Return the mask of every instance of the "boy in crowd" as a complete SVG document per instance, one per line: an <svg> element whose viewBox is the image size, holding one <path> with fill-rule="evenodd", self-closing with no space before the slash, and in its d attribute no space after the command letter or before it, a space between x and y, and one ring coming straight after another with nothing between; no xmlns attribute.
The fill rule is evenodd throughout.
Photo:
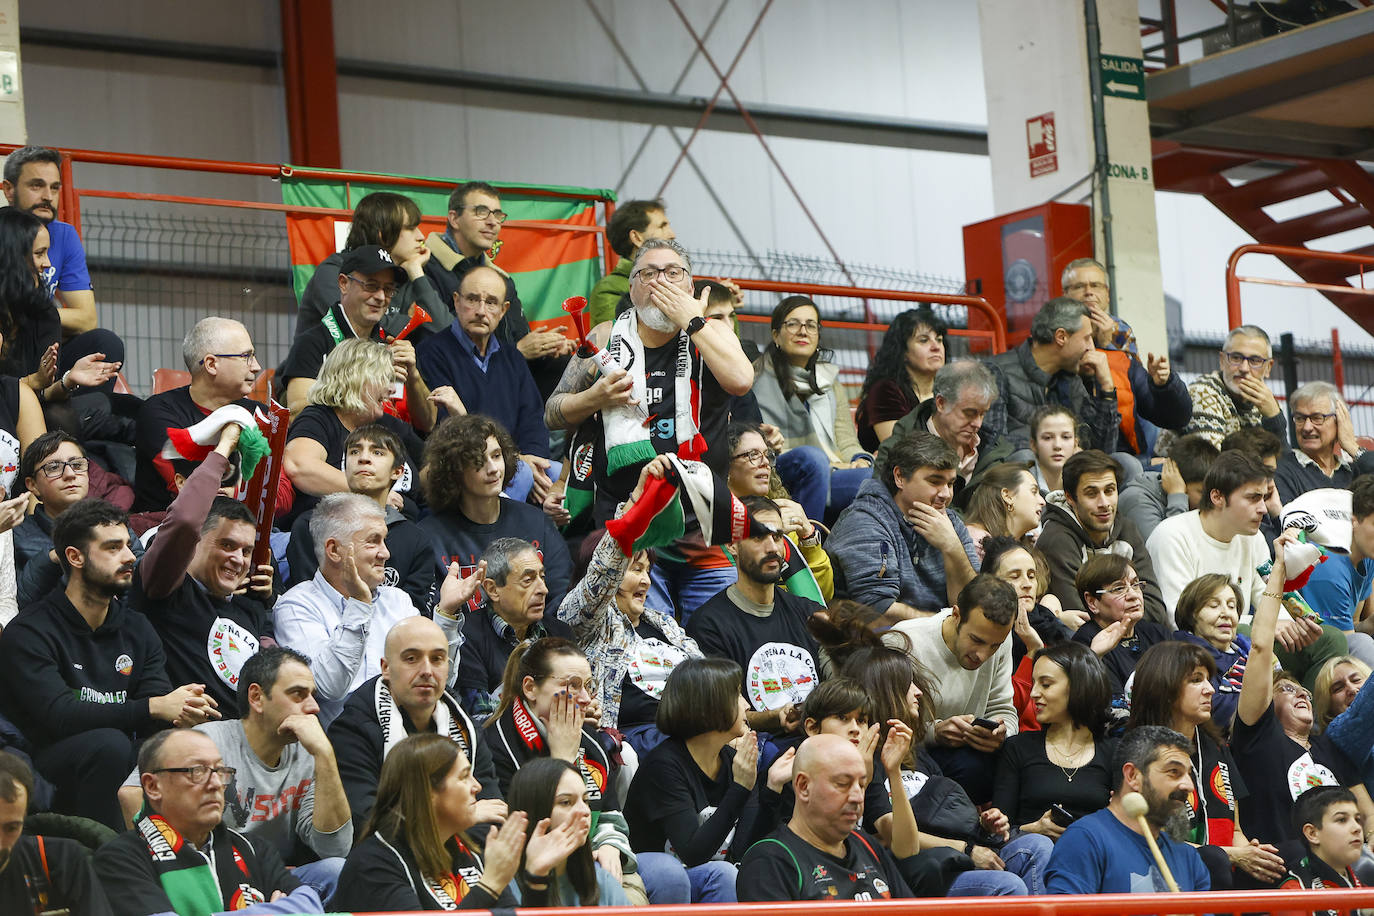
<svg viewBox="0 0 1374 916"><path fill-rule="evenodd" d="M1283 890L1360 887L1352 868L1362 855L1364 832L1354 795L1347 789L1339 786L1317 786L1306 791L1296 799L1292 813L1294 824L1302 833L1302 840L1284 844L1280 849L1289 872L1280 886ZM1317 911L1316 916L1336 916L1338 910Z"/></svg>

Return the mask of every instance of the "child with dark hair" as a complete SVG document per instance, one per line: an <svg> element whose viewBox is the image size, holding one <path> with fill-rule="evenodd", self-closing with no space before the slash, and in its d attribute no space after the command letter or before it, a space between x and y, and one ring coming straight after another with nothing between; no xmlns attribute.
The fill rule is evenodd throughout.
<svg viewBox="0 0 1374 916"><path fill-rule="evenodd" d="M1336 786L1316 786L1305 791L1294 803L1292 814L1293 827L1302 834L1302 839L1285 843L1279 848L1288 872L1278 888L1286 890L1360 887L1361 883L1356 877L1352 866L1361 859L1365 834L1354 795L1347 789ZM1316 912L1314 916L1337 916L1342 911L1331 909Z"/></svg>

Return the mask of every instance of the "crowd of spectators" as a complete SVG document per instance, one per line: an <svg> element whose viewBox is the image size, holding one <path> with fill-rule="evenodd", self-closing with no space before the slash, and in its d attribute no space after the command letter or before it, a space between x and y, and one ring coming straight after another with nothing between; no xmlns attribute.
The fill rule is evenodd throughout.
<svg viewBox="0 0 1374 916"><path fill-rule="evenodd" d="M390 191L360 199L345 248L320 264L306 288L274 397L290 409L275 518L259 520L242 499L267 450L251 395L263 371L247 329L230 315L200 318L182 343L190 384L143 400L113 392L124 347L104 329L78 235L58 218L59 155L29 146L5 160L0 229L0 789L0 911L202 916L230 909L272 913L1070 893L1354 886L1372 865L1363 828L1374 816L1374 692L1362 692L1374 652L1374 455L1362 449L1340 391L1323 381L1304 384L1283 411L1266 381L1274 362L1265 331L1245 325L1227 335L1214 370L1185 385L1164 354L1140 353L1097 261L1074 260L1018 347L984 360L946 360L946 323L926 306L897 315L853 394L831 356L822 308L802 295L778 301L761 353L739 339L733 282L697 282L661 200L623 202L607 229L620 262L592 291L589 339L532 328L514 280L491 257L506 219L496 187L472 181L452 190L445 232L423 237L417 205ZM399 338L417 308L434 318Z"/></svg>

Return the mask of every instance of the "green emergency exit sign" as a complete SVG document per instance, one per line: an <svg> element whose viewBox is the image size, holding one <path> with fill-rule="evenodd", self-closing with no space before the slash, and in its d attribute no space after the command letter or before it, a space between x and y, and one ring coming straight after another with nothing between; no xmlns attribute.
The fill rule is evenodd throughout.
<svg viewBox="0 0 1374 916"><path fill-rule="evenodd" d="M1105 97L1141 100L1145 100L1145 75L1142 59L1104 54L1100 56L1101 81Z"/></svg>

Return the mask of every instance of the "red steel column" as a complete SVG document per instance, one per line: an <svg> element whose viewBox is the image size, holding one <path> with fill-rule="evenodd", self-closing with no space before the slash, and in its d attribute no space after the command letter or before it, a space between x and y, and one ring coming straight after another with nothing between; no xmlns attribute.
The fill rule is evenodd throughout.
<svg viewBox="0 0 1374 916"><path fill-rule="evenodd" d="M336 60L332 14L332 0L280 0L283 73L291 162L295 165L337 169L341 167Z"/></svg>

